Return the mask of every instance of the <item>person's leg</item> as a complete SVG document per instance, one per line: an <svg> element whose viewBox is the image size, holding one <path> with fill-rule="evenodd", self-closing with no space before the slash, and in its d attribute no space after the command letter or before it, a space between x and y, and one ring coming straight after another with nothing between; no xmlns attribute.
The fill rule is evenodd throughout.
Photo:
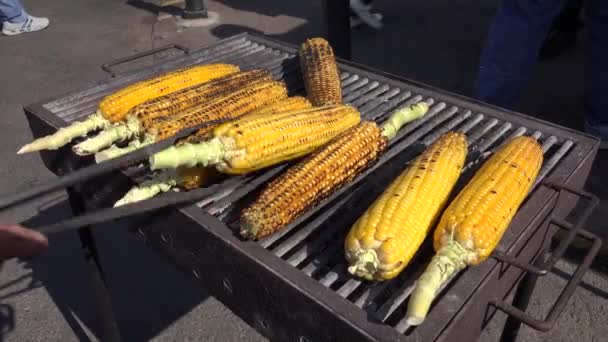
<svg viewBox="0 0 608 342"><path fill-rule="evenodd" d="M590 133L601 137L603 141L608 142L608 1L604 0L588 0L586 6L587 25L588 35L587 56L585 78L585 116L586 130Z"/></svg>
<svg viewBox="0 0 608 342"><path fill-rule="evenodd" d="M351 18L351 26L356 26L362 22L375 29L379 29L382 28L382 15L378 13L373 13L371 10L373 0L350 0Z"/></svg>
<svg viewBox="0 0 608 342"><path fill-rule="evenodd" d="M27 14L24 9L19 0L0 0L0 23L4 22L19 23L24 22L27 18Z"/></svg>
<svg viewBox="0 0 608 342"><path fill-rule="evenodd" d="M23 33L39 31L49 26L49 20L46 18L41 17L41 18L32 16L28 14L18 0L0 0L0 22L2 22L2 34L9 36L17 35Z"/></svg>
<svg viewBox="0 0 608 342"><path fill-rule="evenodd" d="M575 47L578 33L583 25L580 16L583 6L583 0L568 0L564 8L555 20L545 41L541 49L539 59L542 61L554 59L567 50Z"/></svg>
<svg viewBox="0 0 608 342"><path fill-rule="evenodd" d="M539 51L553 21L563 6L565 0L546 0L540 1L518 0L503 0L491 26L481 55L477 79L475 87L475 96L483 101L505 107L509 107L517 96L526 86L535 68Z"/></svg>

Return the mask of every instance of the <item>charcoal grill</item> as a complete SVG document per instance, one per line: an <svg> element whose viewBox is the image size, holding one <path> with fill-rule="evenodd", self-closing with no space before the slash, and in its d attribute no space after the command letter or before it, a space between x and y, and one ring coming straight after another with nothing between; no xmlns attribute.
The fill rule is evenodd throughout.
<svg viewBox="0 0 608 342"><path fill-rule="evenodd" d="M474 340L499 309L510 314L504 338L515 336L520 321L540 330L549 329L563 308L597 251L599 239L580 228L585 217L573 223L565 222L566 215L581 198L589 204L584 217L594 208L595 197L580 191L588 175L599 144L597 139L569 129L475 101L345 61L340 61L344 101L358 107L366 119L382 122L393 109L423 100L431 104L429 114L403 128L376 165L282 231L259 242L243 241L237 235L238 213L266 183L284 169L284 165L251 175L227 178L217 193L195 204L163 211L161 221L158 214L132 220L133 230L142 236L145 242L179 267L204 281L211 293L262 334L274 340L286 341L363 340L394 341L431 341ZM510 226L493 258L479 266L462 271L449 282L433 305L426 322L414 329L405 323L405 307L415 278L422 272L432 253L430 244L425 244L412 262L397 279L379 284L364 282L351 277L345 271L342 249L343 237L356 218L413 157L445 131L454 130L466 131L471 149L462 183L467 180L489 153L509 138L520 135L531 135L540 141L545 155L545 161L535 187ZM85 89L28 106L24 109L35 137L45 135L92 112L100 98L124 85L168 70L200 63L223 62L239 64L243 69L263 67L269 69L275 77L285 80L291 93L303 93L296 48L258 36L241 34L193 51L177 46L184 54L138 70L116 75L114 65L165 50L157 49L103 66L113 77ZM576 234L595 242L546 318L535 319L524 312L536 278L547 272ZM68 190L75 213L111 204L140 176L140 170L135 167ZM67 147L59 150L41 152L42 160L52 172L61 175L90 163L92 159L75 157ZM568 237L546 259L550 238L558 227L570 230ZM86 228L80 231L84 246L95 256L96 250L90 231ZM112 316L102 292L100 302L107 316ZM516 296L513 306L504 300L513 292ZM108 329L116 328L110 321Z"/></svg>

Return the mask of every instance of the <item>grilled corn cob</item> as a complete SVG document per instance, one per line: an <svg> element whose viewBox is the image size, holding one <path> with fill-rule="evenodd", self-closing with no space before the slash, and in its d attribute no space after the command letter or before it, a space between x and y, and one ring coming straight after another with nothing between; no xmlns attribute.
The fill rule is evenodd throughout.
<svg viewBox="0 0 608 342"><path fill-rule="evenodd" d="M186 189L192 189L201 187L210 183L216 179L219 175L215 169L208 167L198 167L180 168L176 170L165 170L161 175L156 175L151 179L142 183L141 185L134 187L125 194L125 196L115 203L115 207L140 201L153 197L159 193L166 192L177 186Z"/></svg>
<svg viewBox="0 0 608 342"><path fill-rule="evenodd" d="M262 116L258 115L248 116L219 126L214 129L212 139L200 144L193 144L187 143L178 147L174 146L156 154L150 158L150 165L152 169L174 168L181 166L208 165L215 165L219 171L231 174L243 174L261 169L282 162L303 156L323 145L342 132L354 126L360 122L360 113L353 107L340 105L320 107L292 112L286 112Z"/></svg>
<svg viewBox="0 0 608 342"><path fill-rule="evenodd" d="M283 100L279 101L249 112L245 115L248 117L255 115L268 115L283 112L293 111L306 109L312 107L312 104L305 98L298 96L293 97L289 97ZM210 139L213 127L208 127L199 130L182 141L178 143L178 145L184 142L197 143Z"/></svg>
<svg viewBox="0 0 608 342"><path fill-rule="evenodd" d="M299 96L292 96L294 97L289 97L284 100L274 103L252 111L248 112L247 115L272 114L302 109L311 108L312 104L306 98Z"/></svg>
<svg viewBox="0 0 608 342"><path fill-rule="evenodd" d="M389 187L374 203L354 225L345 239L345 253L350 273L368 280L386 280L394 278L405 268L424 240L433 223L439 215L460 175L467 152L467 141L463 133L447 132L421 154Z"/></svg>
<svg viewBox="0 0 608 342"><path fill-rule="evenodd" d="M301 45L299 53L300 63L306 91L308 97L315 106L338 104L342 104L342 97L340 77L334 54L332 48L326 40L322 38L313 38L307 40Z"/></svg>
<svg viewBox="0 0 608 342"><path fill-rule="evenodd" d="M97 129L105 128L124 119L128 111L135 106L151 99L201 83L239 71L237 66L225 64L211 64L177 70L154 78L133 84L105 97L99 104L97 112L82 121L74 123L69 126L60 129L53 134L36 140L22 147L17 153L20 154L47 149L53 150L62 147L74 139Z"/></svg>
<svg viewBox="0 0 608 342"><path fill-rule="evenodd" d="M213 167L190 167L178 168L176 172L167 171L133 188L120 200L114 205L117 206L137 202L154 196L159 193L168 191L176 186L188 189L200 187L208 183L209 178L213 179L217 172ZM312 106L308 100L302 97L289 97L289 98L247 113L247 118L251 115L268 115L286 111L290 111L309 108ZM193 134L187 138L177 142L178 146L188 142L200 142L208 139L208 135L202 135Z"/></svg>
<svg viewBox="0 0 608 342"><path fill-rule="evenodd" d="M125 148L113 148L100 152L95 156L98 162L104 160L114 158L148 144L171 137L181 130L209 121L223 119L233 119L241 116L251 111L287 98L287 89L283 83L275 81L262 81L245 87L221 97L219 97L175 115L165 118L158 118L143 123L146 133L142 143L137 141ZM212 127L207 127L196 132L199 136L212 129Z"/></svg>
<svg viewBox="0 0 608 342"><path fill-rule="evenodd" d="M218 96L226 95L245 86L258 82L272 80L271 74L264 70L253 70L234 73L211 81L189 87L148 101L134 107L126 114L126 119L107 128L97 135L74 146L73 150L76 154L85 155L95 153L109 146L113 143L128 140L138 136L143 133L144 127L150 125L151 121L160 118L164 118L176 115L190 108L197 106Z"/></svg>
<svg viewBox="0 0 608 342"><path fill-rule="evenodd" d="M258 239L271 234L291 223L306 211L353 179L376 161L386 148L389 139L393 138L400 127L407 123L420 117L428 111L428 105L423 102L397 110L381 128L372 122L363 122L340 135L327 145L292 167L268 185L254 202L244 210L241 216L241 234L244 238Z"/></svg>
<svg viewBox="0 0 608 342"><path fill-rule="evenodd" d="M407 323L411 325L419 325L425 318L431 303L440 288L453 274L469 265L476 265L486 260L499 242L516 212L531 188L543 162L543 153L541 147L532 137L519 137L512 140L505 145L488 160L465 187L450 204L443 214L434 234L434 247L436 254L418 281L408 304Z"/></svg>

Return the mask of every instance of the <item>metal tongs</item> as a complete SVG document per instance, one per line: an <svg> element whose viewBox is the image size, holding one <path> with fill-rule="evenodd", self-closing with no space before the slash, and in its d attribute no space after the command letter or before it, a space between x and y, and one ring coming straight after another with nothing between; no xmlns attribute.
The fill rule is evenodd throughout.
<svg viewBox="0 0 608 342"><path fill-rule="evenodd" d="M151 144L119 157L79 169L68 174L23 191L16 192L0 197L0 210L18 205L35 198L57 190L67 188L79 183L89 180L103 174L115 171L138 162L144 161L154 154L161 151L170 146L177 140L186 137L199 129L229 121L228 119L221 119L207 122L181 131L173 137ZM139 202L117 207L103 209L82 215L73 217L48 225L40 227L31 227L46 235L80 228L86 226L124 218L167 207L180 205L197 201L216 192L221 185L216 184L205 188L195 189L185 192L170 192Z"/></svg>

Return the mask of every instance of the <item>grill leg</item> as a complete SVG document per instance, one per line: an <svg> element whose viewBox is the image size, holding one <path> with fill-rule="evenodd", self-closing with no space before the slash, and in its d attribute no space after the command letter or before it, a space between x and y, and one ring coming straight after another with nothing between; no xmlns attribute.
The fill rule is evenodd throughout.
<svg viewBox="0 0 608 342"><path fill-rule="evenodd" d="M531 274L527 274L522 280L516 291L513 301L513 306L523 311L527 309L530 300L538 279L538 276ZM522 323L511 316L508 316L504 326L500 341L503 342L515 342Z"/></svg>
<svg viewBox="0 0 608 342"><path fill-rule="evenodd" d="M90 227L84 227L78 230L78 234L86 262L89 269L94 293L97 306L99 319L102 325L102 336L101 340L108 341L117 342L121 340L119 329L112 308L110 293L107 287L104 274L100 262L96 243ZM82 198L78 192L72 188L67 189L69 203L74 215L84 214L85 210Z"/></svg>
<svg viewBox="0 0 608 342"><path fill-rule="evenodd" d="M525 312L527 308L539 277L536 275L529 273L526 274L517 288L514 296L512 305L517 308ZM501 335L500 342L515 342L522 324L519 320L509 315L506 321ZM551 239L545 239L537 260L537 263L543 259L547 254L550 247Z"/></svg>
<svg viewBox="0 0 608 342"><path fill-rule="evenodd" d="M327 34L327 38L333 49L337 57L349 60L351 56L350 20L350 9L349 0L323 0L326 30Z"/></svg>

